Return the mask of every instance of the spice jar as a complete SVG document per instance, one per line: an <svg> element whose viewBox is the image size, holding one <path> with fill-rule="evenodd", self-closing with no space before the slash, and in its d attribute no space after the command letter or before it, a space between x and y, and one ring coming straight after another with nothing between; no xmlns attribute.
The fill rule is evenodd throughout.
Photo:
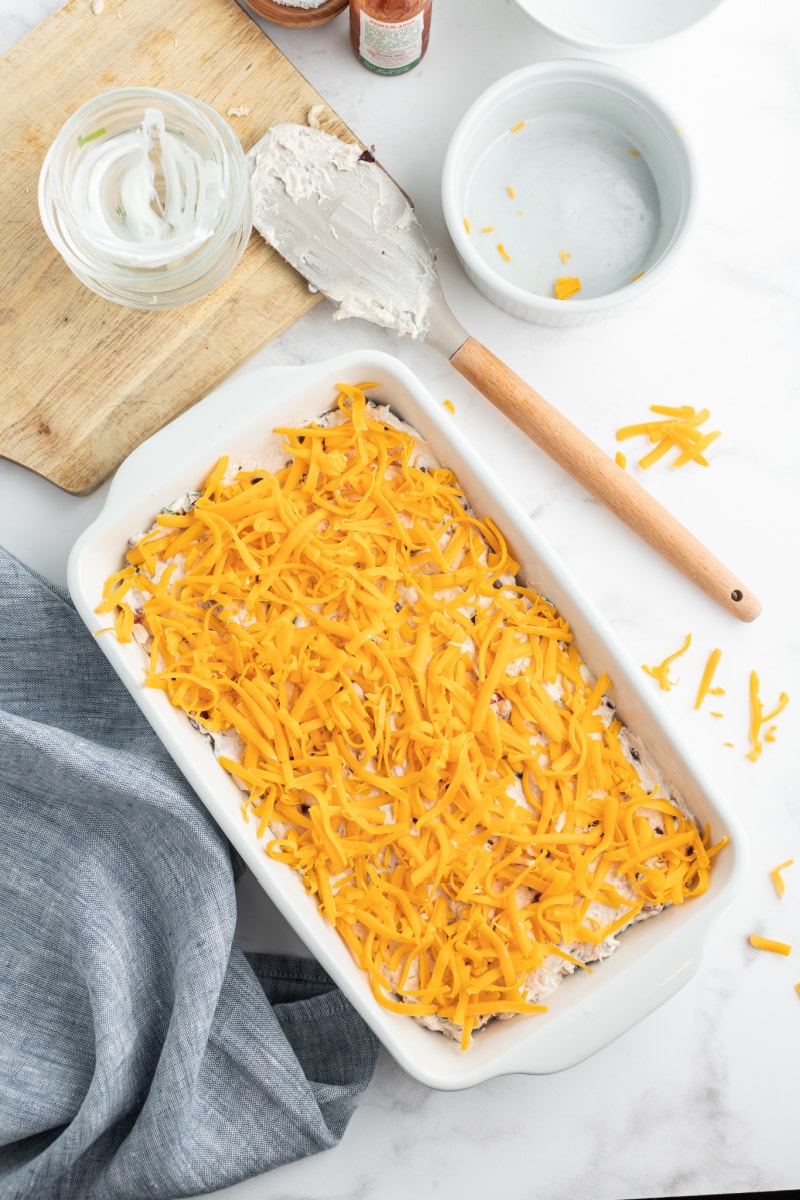
<svg viewBox="0 0 800 1200"><path fill-rule="evenodd" d="M350 0L350 28L353 50L362 65L379 74L394 75L403 73L418 65L426 51L429 40L432 0Z"/></svg>

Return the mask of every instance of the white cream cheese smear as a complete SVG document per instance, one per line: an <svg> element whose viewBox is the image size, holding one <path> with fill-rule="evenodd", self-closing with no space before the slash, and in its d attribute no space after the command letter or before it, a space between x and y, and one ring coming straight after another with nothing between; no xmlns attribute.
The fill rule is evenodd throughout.
<svg viewBox="0 0 800 1200"><path fill-rule="evenodd" d="M381 167L363 154L361 148L318 130L303 125L283 124L275 126L249 151L254 207L254 224L265 240L308 280L309 284L337 304L336 318L360 317L403 335L423 338L429 327L429 314L437 286L434 256L410 203Z"/></svg>
<svg viewBox="0 0 800 1200"><path fill-rule="evenodd" d="M213 236L223 196L223 165L199 152L183 137L167 131L163 113L156 109L146 109L141 125L109 138L87 136L70 187L70 206L87 240L118 263L140 266L156 266L190 253Z"/></svg>

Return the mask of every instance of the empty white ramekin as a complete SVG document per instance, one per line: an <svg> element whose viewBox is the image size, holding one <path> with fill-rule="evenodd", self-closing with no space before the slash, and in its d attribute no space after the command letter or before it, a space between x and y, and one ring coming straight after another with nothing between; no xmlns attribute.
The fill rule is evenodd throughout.
<svg viewBox="0 0 800 1200"><path fill-rule="evenodd" d="M696 166L681 123L642 81L613 66L587 60L562 60L525 67L497 81L473 103L454 132L445 157L442 180L442 205L448 231L468 277L489 300L512 315L549 326L593 320L633 301L664 278L686 241L696 203Z"/></svg>

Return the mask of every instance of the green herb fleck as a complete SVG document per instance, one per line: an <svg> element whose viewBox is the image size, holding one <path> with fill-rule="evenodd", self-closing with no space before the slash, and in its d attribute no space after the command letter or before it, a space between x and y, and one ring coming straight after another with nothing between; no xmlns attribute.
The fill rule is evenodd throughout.
<svg viewBox="0 0 800 1200"><path fill-rule="evenodd" d="M98 138L106 134L106 127L102 127L86 135L79 135L77 140L79 147L82 147L89 142Z"/></svg>

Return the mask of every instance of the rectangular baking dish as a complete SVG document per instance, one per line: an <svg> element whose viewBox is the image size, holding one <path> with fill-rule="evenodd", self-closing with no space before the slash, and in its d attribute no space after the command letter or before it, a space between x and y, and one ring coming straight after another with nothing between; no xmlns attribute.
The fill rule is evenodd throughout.
<svg viewBox="0 0 800 1200"><path fill-rule="evenodd" d="M549 998L546 1014L490 1023L463 1052L458 1043L378 1006L360 969L288 867L268 859L241 813L242 793L214 759L210 745L158 691L144 687L145 654L134 642L123 646L109 633L97 641L195 791L284 917L345 993L401 1067L424 1084L442 1090L466 1088L493 1077L513 1073L543 1074L562 1070L591 1056L659 1006L688 981L698 966L712 922L735 895L743 868L743 836L732 812L691 761L651 699L640 670L626 656L615 635L530 520L414 374L389 354L354 351L314 365L258 368L228 381L136 449L117 470L102 512L74 545L68 564L68 588L80 614L92 634L109 623L95 612L106 577L121 567L129 536L149 526L159 509L200 484L221 453L255 466L259 449L277 425L308 422L335 405L336 384L374 382L381 388L372 394L420 432L442 464L454 470L474 508L502 528L526 581L555 603L572 626L581 655L595 673L608 672L621 719L643 739L651 755L703 825L709 822L715 840L726 834L731 841L717 857L708 891L698 899L673 907L625 932L614 956L566 979Z"/></svg>

